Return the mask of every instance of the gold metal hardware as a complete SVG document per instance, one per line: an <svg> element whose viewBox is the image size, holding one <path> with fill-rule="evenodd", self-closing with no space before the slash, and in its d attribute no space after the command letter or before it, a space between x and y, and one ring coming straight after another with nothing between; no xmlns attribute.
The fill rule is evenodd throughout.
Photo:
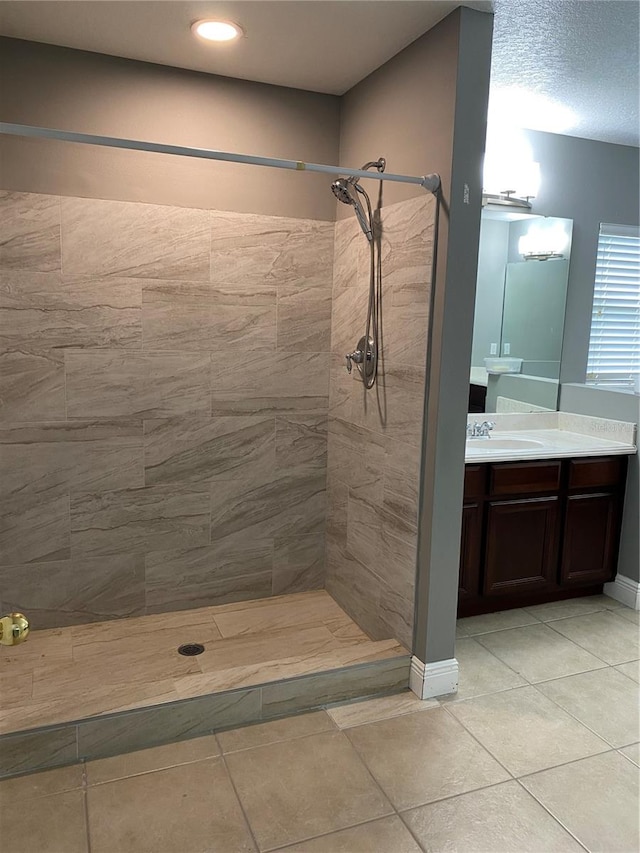
<svg viewBox="0 0 640 853"><path fill-rule="evenodd" d="M22 613L12 613L0 618L0 644L5 645L15 645L23 642L28 638L30 628L28 620Z"/></svg>

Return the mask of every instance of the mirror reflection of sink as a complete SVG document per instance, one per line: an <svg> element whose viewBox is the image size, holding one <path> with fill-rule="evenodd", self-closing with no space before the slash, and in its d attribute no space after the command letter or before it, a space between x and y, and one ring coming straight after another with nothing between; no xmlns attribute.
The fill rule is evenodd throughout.
<svg viewBox="0 0 640 853"><path fill-rule="evenodd" d="M487 452L505 450L520 450L540 448L544 446L544 442L538 440L522 438L502 438L498 436L493 436L490 438L471 438L467 439L467 446L476 450L484 450Z"/></svg>

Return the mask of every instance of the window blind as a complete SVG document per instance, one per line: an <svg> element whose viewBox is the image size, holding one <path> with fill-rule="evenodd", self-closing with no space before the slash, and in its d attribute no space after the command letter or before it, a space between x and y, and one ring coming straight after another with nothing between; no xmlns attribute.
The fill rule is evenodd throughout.
<svg viewBox="0 0 640 853"><path fill-rule="evenodd" d="M640 371L640 228L636 226L601 224L599 234L592 319L586 383L613 387L636 388Z"/></svg>

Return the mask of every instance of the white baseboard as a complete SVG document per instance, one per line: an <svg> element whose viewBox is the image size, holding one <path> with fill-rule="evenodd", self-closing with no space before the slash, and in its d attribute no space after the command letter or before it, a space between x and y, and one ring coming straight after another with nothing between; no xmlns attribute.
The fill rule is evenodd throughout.
<svg viewBox="0 0 640 853"><path fill-rule="evenodd" d="M411 660L410 677L410 688L420 699L428 699L450 694L457 692L458 686L458 661L454 658L425 664L414 655Z"/></svg>
<svg viewBox="0 0 640 853"><path fill-rule="evenodd" d="M604 584L604 593L610 597L637 611L640 610L640 583L637 582L623 575L617 575L613 582Z"/></svg>

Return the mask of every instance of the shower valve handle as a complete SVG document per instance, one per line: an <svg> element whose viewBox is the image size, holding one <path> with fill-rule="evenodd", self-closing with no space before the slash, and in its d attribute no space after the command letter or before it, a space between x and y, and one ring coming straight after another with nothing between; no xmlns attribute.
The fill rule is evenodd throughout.
<svg viewBox="0 0 640 853"><path fill-rule="evenodd" d="M347 369L348 373L352 373L352 367L353 363L360 364L364 363L364 353L359 349L345 356Z"/></svg>

